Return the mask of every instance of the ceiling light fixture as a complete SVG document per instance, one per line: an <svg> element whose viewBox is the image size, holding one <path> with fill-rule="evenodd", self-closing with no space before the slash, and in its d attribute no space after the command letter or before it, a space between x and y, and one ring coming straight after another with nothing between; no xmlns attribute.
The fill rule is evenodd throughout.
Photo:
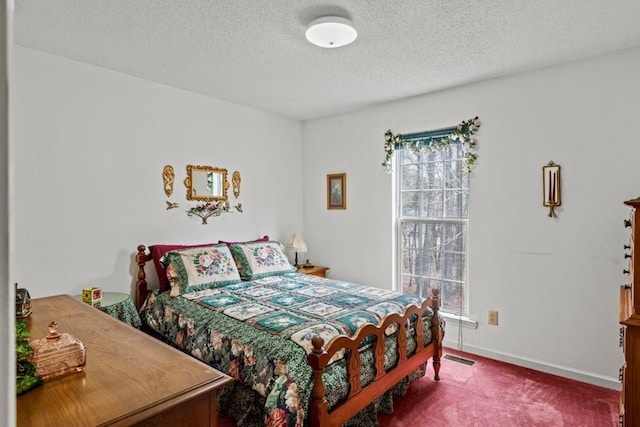
<svg viewBox="0 0 640 427"><path fill-rule="evenodd" d="M326 16L313 20L306 31L306 36L307 40L315 45L326 48L335 48L347 45L353 42L357 38L357 33L350 20L341 17L333 16Z"/></svg>

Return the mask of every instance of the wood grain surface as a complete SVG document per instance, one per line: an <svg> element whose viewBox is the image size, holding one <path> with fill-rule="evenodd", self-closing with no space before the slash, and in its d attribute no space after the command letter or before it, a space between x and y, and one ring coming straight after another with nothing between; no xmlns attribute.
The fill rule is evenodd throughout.
<svg viewBox="0 0 640 427"><path fill-rule="evenodd" d="M53 379L17 398L17 426L66 426L133 425L141 423L147 425L216 425L215 402L217 389L232 382L230 377L136 329L68 295L61 295L32 300L33 313L26 320L33 339L42 338L48 334L48 324L55 319L59 332L67 332L80 339L87 347L86 365L84 371Z"/></svg>

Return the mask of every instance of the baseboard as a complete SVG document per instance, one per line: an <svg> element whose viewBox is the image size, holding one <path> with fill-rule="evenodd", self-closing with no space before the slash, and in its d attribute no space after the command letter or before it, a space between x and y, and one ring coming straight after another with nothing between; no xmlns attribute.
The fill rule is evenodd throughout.
<svg viewBox="0 0 640 427"><path fill-rule="evenodd" d="M549 364L504 353L494 351L472 345L465 344L461 350L467 353L474 354L488 358L547 373L591 384L611 389L617 390L621 389L620 381L615 377L607 377L554 365ZM445 339L442 345L454 349L458 349L457 342Z"/></svg>

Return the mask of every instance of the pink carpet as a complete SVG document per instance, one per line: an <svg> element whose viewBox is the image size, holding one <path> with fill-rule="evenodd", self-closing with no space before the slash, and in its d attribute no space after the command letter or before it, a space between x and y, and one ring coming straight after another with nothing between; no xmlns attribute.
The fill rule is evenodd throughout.
<svg viewBox="0 0 640 427"><path fill-rule="evenodd" d="M476 362L472 367L443 358L440 374L441 380L437 383L432 380L433 370L429 369L426 377L412 384L407 395L394 401L394 415L379 415L379 426L432 425L470 427L478 426L507 427L518 427L533 426L546 427L557 426L606 427L618 425L618 408L620 395L618 391L592 385L445 348L444 353L462 357Z"/></svg>
<svg viewBox="0 0 640 427"><path fill-rule="evenodd" d="M472 366L443 358L439 383L433 380L433 370L430 364L426 377L412 384L406 396L395 398L393 415L380 415L378 419L380 427L420 426L467 427L554 427L558 426L601 427L613 427L618 425L618 408L620 395L618 391L592 385L445 348L444 353L472 360L476 363ZM219 427L232 427L236 424L228 418L219 419Z"/></svg>

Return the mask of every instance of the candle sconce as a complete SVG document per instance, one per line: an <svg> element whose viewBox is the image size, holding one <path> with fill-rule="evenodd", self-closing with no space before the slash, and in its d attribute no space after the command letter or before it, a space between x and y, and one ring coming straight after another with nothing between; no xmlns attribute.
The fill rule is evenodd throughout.
<svg viewBox="0 0 640 427"><path fill-rule="evenodd" d="M561 167L552 161L551 160L548 164L542 167L543 189L543 207L549 207L548 217L557 218L555 208L561 205L561 188L560 184L561 174L560 176Z"/></svg>
<svg viewBox="0 0 640 427"><path fill-rule="evenodd" d="M164 185L164 191L167 197L171 197L172 193L173 193L175 174L173 167L170 165L166 165L163 169L163 173L162 173Z"/></svg>

